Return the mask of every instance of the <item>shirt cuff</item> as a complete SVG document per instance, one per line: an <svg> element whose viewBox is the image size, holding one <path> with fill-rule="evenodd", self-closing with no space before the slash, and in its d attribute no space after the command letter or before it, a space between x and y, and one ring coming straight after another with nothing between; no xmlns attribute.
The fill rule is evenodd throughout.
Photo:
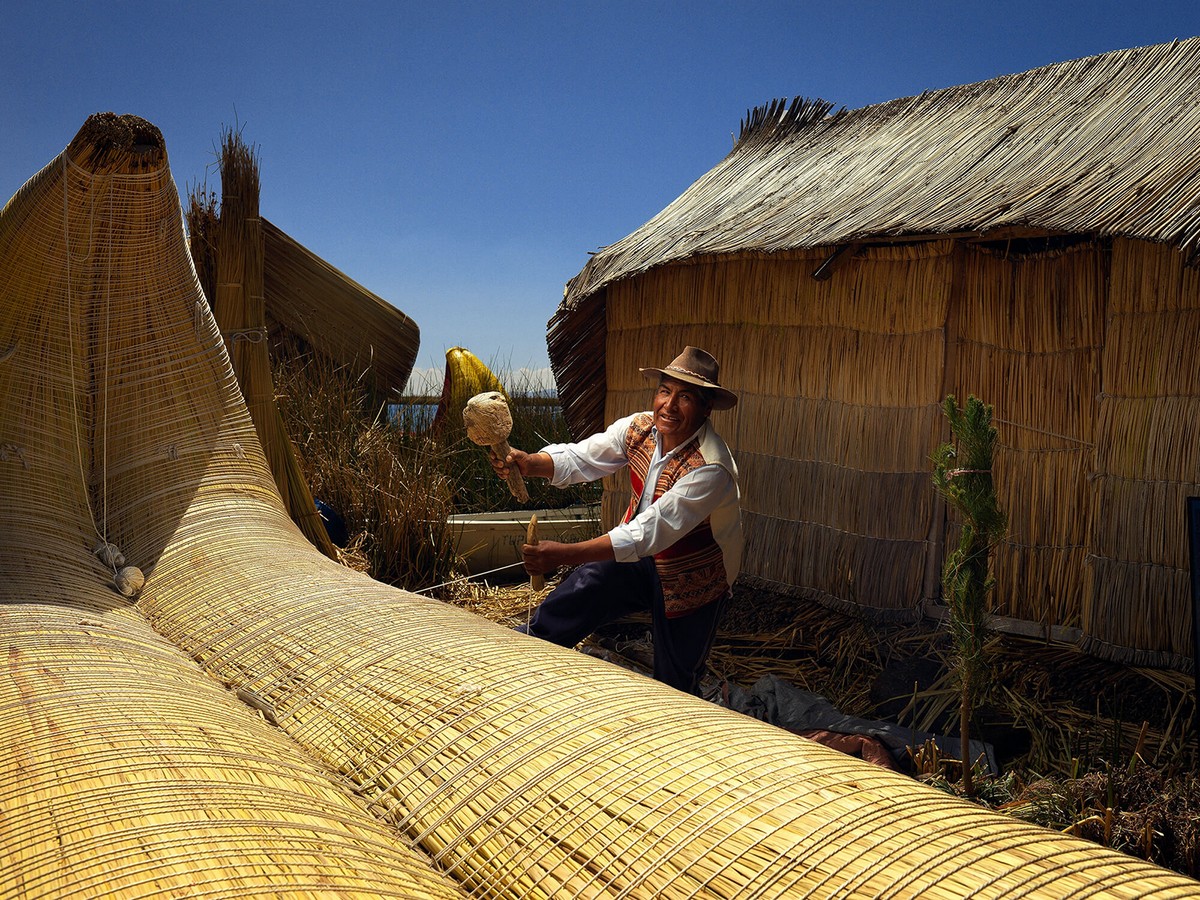
<svg viewBox="0 0 1200 900"><path fill-rule="evenodd" d="M548 482L551 486L561 488L567 486L571 483L566 479L570 474L567 455L564 451L564 445L558 444L544 446L541 451L545 453L550 457L554 471Z"/></svg>
<svg viewBox="0 0 1200 900"><path fill-rule="evenodd" d="M617 562L624 563L636 562L639 558L634 539L625 525L620 525L607 532L613 547L614 557Z"/></svg>

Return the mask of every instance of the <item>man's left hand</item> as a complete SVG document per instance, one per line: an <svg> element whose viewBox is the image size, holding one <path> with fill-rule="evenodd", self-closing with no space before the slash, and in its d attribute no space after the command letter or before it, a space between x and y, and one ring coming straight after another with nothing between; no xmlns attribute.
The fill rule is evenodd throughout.
<svg viewBox="0 0 1200 900"><path fill-rule="evenodd" d="M532 575L543 575L556 569L561 565L567 565L571 563L565 561L570 554L569 549L571 545L553 541L543 541L533 544L523 544L522 549L522 558L527 572Z"/></svg>

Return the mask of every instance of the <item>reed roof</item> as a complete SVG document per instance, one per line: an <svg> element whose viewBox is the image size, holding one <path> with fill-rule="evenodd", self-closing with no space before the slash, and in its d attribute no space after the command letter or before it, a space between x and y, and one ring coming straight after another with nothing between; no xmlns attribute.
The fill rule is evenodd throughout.
<svg viewBox="0 0 1200 900"><path fill-rule="evenodd" d="M268 320L304 340L310 347L339 363L370 365L378 389L399 392L406 386L419 349L419 325L407 315L330 264L264 217L261 224L265 243L264 266L264 293Z"/></svg>
<svg viewBox="0 0 1200 900"><path fill-rule="evenodd" d="M821 100L777 101L748 113L733 151L660 213L621 241L600 250L568 285L560 315L614 280L689 257L745 251L771 252L872 239L964 232L986 233L1013 227L1063 232L1121 235L1175 244L1194 254L1200 247L1200 37L1166 44L1116 51L847 111Z"/></svg>

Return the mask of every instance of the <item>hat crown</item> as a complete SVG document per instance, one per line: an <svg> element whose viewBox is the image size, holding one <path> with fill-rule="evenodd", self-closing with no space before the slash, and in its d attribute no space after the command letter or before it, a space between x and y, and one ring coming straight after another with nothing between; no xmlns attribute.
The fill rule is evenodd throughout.
<svg viewBox="0 0 1200 900"><path fill-rule="evenodd" d="M719 365L712 355L701 349L690 346L686 346L683 352L681 353L665 367L664 371L675 372L697 378L714 385L719 385Z"/></svg>

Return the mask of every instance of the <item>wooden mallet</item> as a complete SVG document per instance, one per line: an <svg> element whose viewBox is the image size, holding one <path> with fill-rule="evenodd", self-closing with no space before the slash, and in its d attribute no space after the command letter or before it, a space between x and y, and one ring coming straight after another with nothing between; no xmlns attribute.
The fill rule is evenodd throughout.
<svg viewBox="0 0 1200 900"><path fill-rule="evenodd" d="M496 390L475 395L469 399L462 415L468 436L476 444L488 447L503 462L512 449L507 441L512 428L511 412L503 395ZM507 478L509 488L514 497L523 503L529 501L529 495L520 471L514 466L510 466Z"/></svg>

